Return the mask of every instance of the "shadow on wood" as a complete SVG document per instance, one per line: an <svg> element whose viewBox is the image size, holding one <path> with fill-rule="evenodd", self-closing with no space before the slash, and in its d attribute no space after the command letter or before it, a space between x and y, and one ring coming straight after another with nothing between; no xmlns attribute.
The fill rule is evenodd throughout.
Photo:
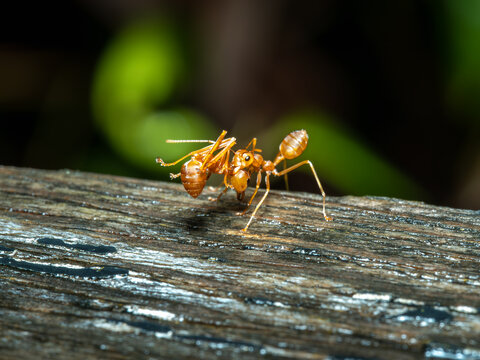
<svg viewBox="0 0 480 360"><path fill-rule="evenodd" d="M480 358L480 212L431 206L423 203L384 198L354 197L327 198L328 210L334 220L328 223L323 219L321 195L272 191L246 234L241 232L249 218L234 215L242 208L230 193L218 204L208 201L208 190L196 200L191 199L179 184L158 182L69 171L49 171L0 167L0 354L1 359L54 358L60 359L195 358L305 358L309 359L382 358L396 359L437 358L461 359Z"/></svg>

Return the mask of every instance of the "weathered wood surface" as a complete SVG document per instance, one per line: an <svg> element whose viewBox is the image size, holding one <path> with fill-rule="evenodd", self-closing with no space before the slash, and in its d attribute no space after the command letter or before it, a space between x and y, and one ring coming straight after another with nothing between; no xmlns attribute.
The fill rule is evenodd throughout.
<svg viewBox="0 0 480 360"><path fill-rule="evenodd" d="M467 359L480 357L480 213L385 198L329 197L326 203L334 221L324 222L320 195L272 191L246 235L239 231L249 218L234 215L241 207L231 192L218 205L208 201L209 191L193 201L178 184L66 171L49 171L0 167L0 359L54 358L58 359L237 358L268 358L343 359L352 357L396 359L435 358Z"/></svg>

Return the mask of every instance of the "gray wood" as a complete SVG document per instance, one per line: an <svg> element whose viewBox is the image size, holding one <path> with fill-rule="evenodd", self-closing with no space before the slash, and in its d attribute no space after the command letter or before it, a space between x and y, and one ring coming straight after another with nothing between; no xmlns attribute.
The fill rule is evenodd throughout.
<svg viewBox="0 0 480 360"><path fill-rule="evenodd" d="M246 234L240 232L249 218L235 215L242 207L230 192L217 204L207 200L216 194L206 189L198 199L191 199L179 184L69 171L53 171L0 167L0 359L54 358L59 359L240 358L266 358L345 359L350 357L399 359L432 358L467 359L480 357L480 212L433 206L418 202L376 197L327 197L327 210L334 220L326 223L321 211L321 195L272 191Z"/></svg>

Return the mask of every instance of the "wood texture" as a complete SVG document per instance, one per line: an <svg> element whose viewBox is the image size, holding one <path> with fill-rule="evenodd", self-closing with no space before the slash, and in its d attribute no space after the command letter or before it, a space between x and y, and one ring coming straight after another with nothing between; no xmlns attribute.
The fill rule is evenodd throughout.
<svg viewBox="0 0 480 360"><path fill-rule="evenodd" d="M180 359L283 358L323 359L371 358L400 359L435 358L460 359L480 358L480 212L432 206L417 202L371 197L327 197L327 210L334 220L326 223L322 216L321 195L272 191L246 234L239 232L249 218L235 215L242 207L230 191L218 205L207 200L216 194L207 190L197 199L190 198L180 184L151 181L67 171L49 171L0 167L0 359L54 358L59 359L139 359L162 358Z"/></svg>

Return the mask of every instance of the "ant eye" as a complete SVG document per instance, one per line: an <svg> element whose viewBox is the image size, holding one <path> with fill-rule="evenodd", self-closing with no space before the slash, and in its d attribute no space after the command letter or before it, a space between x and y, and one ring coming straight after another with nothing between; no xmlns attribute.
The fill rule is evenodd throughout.
<svg viewBox="0 0 480 360"><path fill-rule="evenodd" d="M247 155L245 158L245 161L249 161L250 160L250 156Z"/></svg>

